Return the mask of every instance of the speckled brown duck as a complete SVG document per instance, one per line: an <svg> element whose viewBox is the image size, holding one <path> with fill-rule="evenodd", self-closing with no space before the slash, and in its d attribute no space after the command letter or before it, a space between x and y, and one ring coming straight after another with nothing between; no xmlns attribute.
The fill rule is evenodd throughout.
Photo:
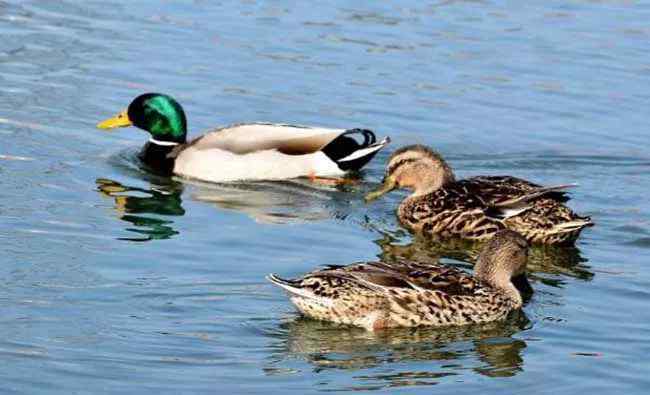
<svg viewBox="0 0 650 395"><path fill-rule="evenodd" d="M291 300L301 313L311 318L362 327L371 330L399 327L464 325L502 320L512 311L521 308L523 302L520 290L531 290L526 278L528 243L520 234L509 230L501 230L484 247L475 268L473 276L456 268L412 262L405 262L395 265L378 262L359 263L347 266L329 266L296 279L286 280L271 274L268 279L288 292Z"/></svg>
<svg viewBox="0 0 650 395"><path fill-rule="evenodd" d="M575 184L544 187L519 178L508 176L479 176L457 181L450 167L439 154L422 145L411 145L400 149L393 153L389 159L382 187L366 196L366 200L370 201L396 188L409 188L415 191L401 203L397 212L400 223L413 232L441 237L457 237L474 240L485 240L501 229L511 229L520 233L531 243L558 244L573 243L584 228L593 225L589 217L579 216L564 204L569 198L563 190Z"/></svg>

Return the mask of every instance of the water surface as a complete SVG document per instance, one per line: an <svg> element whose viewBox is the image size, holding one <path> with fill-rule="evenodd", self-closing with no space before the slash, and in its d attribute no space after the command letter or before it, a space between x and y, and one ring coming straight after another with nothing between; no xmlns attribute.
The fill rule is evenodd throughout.
<svg viewBox="0 0 650 395"><path fill-rule="evenodd" d="M648 356L650 221L646 108L650 100L650 61L648 55L650 4L624 1L519 2L503 1L454 1L357 4L341 1L319 4L293 2L23 1L0 1L0 165L0 236L4 252L0 258L0 354L5 366L0 372L3 393L309 393L338 391L483 393L645 393L649 382ZM388 151L378 156L361 175L362 184L338 189L295 182L212 185L157 177L142 170L133 156L147 136L133 128L106 134L93 128L96 122L117 112L143 91L161 91L175 96L186 109L192 135L215 126L244 121L290 122L337 127L367 127L394 138L391 149L407 143L424 143L439 149L460 176L508 173L546 184L577 182L571 207L594 218L598 225L584 232L575 249L535 249L530 271L535 293L522 312L503 323L474 328L400 330L377 334L300 319L281 292L262 279L270 272L293 276L322 264L405 257L442 261L470 269L475 251L413 239L398 226L392 212L404 194L396 193L366 207L360 197L380 180Z"/></svg>

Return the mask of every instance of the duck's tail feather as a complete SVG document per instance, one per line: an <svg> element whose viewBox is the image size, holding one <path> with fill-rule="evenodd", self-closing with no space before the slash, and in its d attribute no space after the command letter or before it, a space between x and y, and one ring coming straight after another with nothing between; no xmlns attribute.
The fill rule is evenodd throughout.
<svg viewBox="0 0 650 395"><path fill-rule="evenodd" d="M297 280L284 279L280 277L273 273L266 275L266 279L275 284L283 288L288 290L288 288L295 289L296 289L300 288L300 284Z"/></svg>
<svg viewBox="0 0 650 395"><path fill-rule="evenodd" d="M573 232L580 231L584 228L594 226L594 222L592 221L590 217L580 217L571 221L563 222L555 225L554 229L555 233L569 233Z"/></svg>
<svg viewBox="0 0 650 395"><path fill-rule="evenodd" d="M573 243L579 236L582 231L587 227L594 226L594 224L589 217L577 217L572 220L556 224L550 229L546 233L540 241L545 242L543 243L562 244Z"/></svg>
<svg viewBox="0 0 650 395"><path fill-rule="evenodd" d="M348 171L355 171L360 169L364 166L384 147L390 142L390 138L387 137L378 142L375 135L371 130L363 129L349 129L344 132L325 146L322 150L330 159L336 163L341 170ZM358 142L355 137L364 139Z"/></svg>
<svg viewBox="0 0 650 395"><path fill-rule="evenodd" d="M267 280L278 286L282 288L286 291L293 296L298 296L306 298L312 298L316 297L310 290L306 289L301 286L299 281L294 280L290 280L281 278L274 274L270 274L266 276Z"/></svg>
<svg viewBox="0 0 650 395"><path fill-rule="evenodd" d="M285 290L289 295L291 301L300 309L296 301L302 301L303 303L314 304L324 307L330 307L333 302L330 298L317 295L308 287L303 287L300 280L289 280L281 278L272 273L266 276L269 281Z"/></svg>

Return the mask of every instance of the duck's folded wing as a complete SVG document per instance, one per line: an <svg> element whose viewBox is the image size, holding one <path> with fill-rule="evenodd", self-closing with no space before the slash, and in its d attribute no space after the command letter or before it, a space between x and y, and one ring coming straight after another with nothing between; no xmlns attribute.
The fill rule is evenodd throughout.
<svg viewBox="0 0 650 395"><path fill-rule="evenodd" d="M189 143L193 148L198 150L217 149L225 150L239 155L266 150L276 150L289 155L300 155L312 153L320 150L345 132L345 129L334 129L282 124L258 123L232 125L212 131L196 139Z"/></svg>
<svg viewBox="0 0 650 395"><path fill-rule="evenodd" d="M471 276L455 268L408 261L404 261L397 264L391 264L380 262L367 262L343 267L329 268L311 273L305 277L334 278L340 280L353 282L368 289L382 293L389 292L393 288L410 289L420 291L430 290L435 291L441 291L451 295L470 294L477 284Z"/></svg>
<svg viewBox="0 0 650 395"><path fill-rule="evenodd" d="M551 186L546 187L535 184L523 179L509 176L479 176L459 181L458 183L466 189L468 194L479 196L487 205L494 207L500 207L517 206L523 203L532 201L540 197L550 198L559 202L565 202L569 200L569 196L565 192L566 189L576 186L576 184L567 184Z"/></svg>

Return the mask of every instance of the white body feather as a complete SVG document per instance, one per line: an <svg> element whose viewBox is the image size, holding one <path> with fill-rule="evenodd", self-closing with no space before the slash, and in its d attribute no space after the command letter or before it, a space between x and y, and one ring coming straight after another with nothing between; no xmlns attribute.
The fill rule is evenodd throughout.
<svg viewBox="0 0 650 395"><path fill-rule="evenodd" d="M242 155L234 154L228 151L217 149L197 150L190 147L182 152L177 159L174 168L175 174L212 182L224 182L255 179L262 180L273 180L293 178L313 175L322 176L339 176L345 173L322 152L304 155L285 155L276 150L260 151Z"/></svg>

